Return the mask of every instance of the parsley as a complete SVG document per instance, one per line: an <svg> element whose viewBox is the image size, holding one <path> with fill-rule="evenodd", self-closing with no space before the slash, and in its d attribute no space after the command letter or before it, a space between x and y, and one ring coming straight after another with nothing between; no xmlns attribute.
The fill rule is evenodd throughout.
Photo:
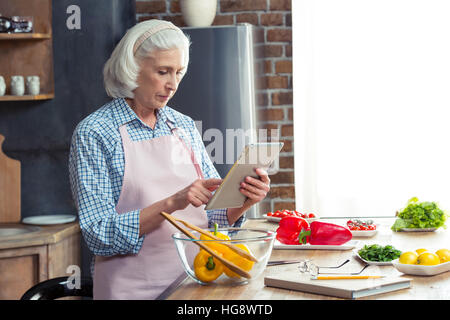
<svg viewBox="0 0 450 320"><path fill-rule="evenodd" d="M402 252L390 245L383 246L376 244L371 245L364 245L364 247L358 251L358 254L364 259L368 261L385 262L394 260L400 257Z"/></svg>

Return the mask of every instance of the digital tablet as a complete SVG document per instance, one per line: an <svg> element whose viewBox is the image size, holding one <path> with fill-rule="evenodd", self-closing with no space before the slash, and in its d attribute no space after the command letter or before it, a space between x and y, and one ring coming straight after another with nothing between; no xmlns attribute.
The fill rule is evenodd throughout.
<svg viewBox="0 0 450 320"><path fill-rule="evenodd" d="M247 145L224 179L222 183L216 191L213 196L207 204L205 210L242 207L242 206L247 198L239 191L241 182L248 176L259 178L254 169L261 168L268 171L270 166L277 160L284 143L279 142L269 142L267 143L256 143Z"/></svg>

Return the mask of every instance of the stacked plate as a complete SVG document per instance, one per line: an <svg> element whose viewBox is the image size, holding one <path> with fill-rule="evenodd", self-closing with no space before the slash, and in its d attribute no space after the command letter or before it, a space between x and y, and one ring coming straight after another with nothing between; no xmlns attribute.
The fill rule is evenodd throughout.
<svg viewBox="0 0 450 320"><path fill-rule="evenodd" d="M72 222L76 220L76 216L74 215L41 215L37 216L33 216L22 219L22 223L26 224L37 225L51 225L68 223Z"/></svg>

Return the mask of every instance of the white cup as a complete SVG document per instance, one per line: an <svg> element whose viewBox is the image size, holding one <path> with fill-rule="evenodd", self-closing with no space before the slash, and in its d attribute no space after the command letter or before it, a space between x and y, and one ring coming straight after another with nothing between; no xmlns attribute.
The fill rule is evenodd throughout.
<svg viewBox="0 0 450 320"><path fill-rule="evenodd" d="M0 76L0 96L1 96L5 95L6 87L5 81L3 77L4 76Z"/></svg>
<svg viewBox="0 0 450 320"><path fill-rule="evenodd" d="M11 76L11 94L13 95L20 96L24 95L25 90L24 85L24 80L23 76L14 75L16 76Z"/></svg>
<svg viewBox="0 0 450 320"><path fill-rule="evenodd" d="M26 84L27 94L32 95L38 95L40 92L40 78L37 76L28 76L26 82Z"/></svg>

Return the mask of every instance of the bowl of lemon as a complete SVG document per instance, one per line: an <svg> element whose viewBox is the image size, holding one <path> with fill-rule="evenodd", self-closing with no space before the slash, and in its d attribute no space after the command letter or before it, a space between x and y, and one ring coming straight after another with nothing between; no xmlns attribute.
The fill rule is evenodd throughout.
<svg viewBox="0 0 450 320"><path fill-rule="evenodd" d="M425 276L431 276L450 271L450 249L442 248L435 251L421 248L414 251L404 251L397 260L392 261L393 266L399 271L406 274Z"/></svg>

